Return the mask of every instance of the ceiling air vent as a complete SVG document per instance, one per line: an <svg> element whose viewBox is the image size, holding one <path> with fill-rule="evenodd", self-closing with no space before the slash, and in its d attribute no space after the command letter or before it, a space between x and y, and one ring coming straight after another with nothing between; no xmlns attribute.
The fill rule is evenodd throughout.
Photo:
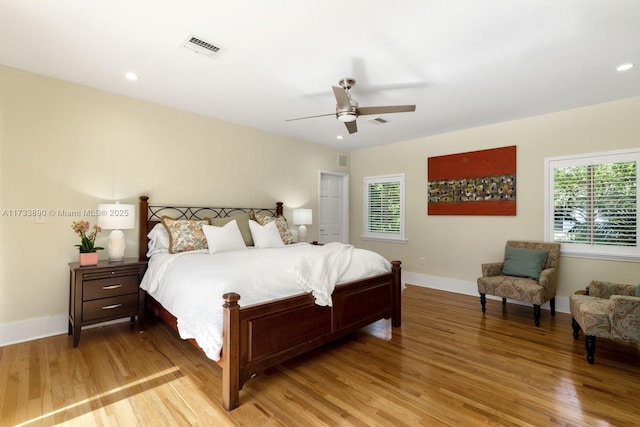
<svg viewBox="0 0 640 427"><path fill-rule="evenodd" d="M227 49L225 48L205 40L190 33L185 39L182 44L182 46L197 53L202 54L213 59L217 57L223 53Z"/></svg>
<svg viewBox="0 0 640 427"><path fill-rule="evenodd" d="M388 123L388 121L382 118L378 117L367 121L369 122L376 125L379 125Z"/></svg>

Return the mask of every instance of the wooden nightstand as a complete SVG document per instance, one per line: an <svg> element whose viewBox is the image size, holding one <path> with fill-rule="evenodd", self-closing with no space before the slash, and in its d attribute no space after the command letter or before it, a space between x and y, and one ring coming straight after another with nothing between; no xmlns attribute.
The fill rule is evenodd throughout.
<svg viewBox="0 0 640 427"><path fill-rule="evenodd" d="M147 261L140 261L135 258L128 258L118 262L99 261L98 265L80 267L78 262L69 263L70 271L69 318L68 334L73 336L73 346L78 347L82 326L93 324L130 316L132 322L138 317L139 330L143 331L144 317L144 291L139 286L147 266Z"/></svg>

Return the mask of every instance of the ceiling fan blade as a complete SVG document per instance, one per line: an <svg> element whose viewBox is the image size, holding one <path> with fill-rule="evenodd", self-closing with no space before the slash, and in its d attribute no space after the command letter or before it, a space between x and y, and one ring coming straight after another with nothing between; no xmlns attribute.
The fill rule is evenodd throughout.
<svg viewBox="0 0 640 427"><path fill-rule="evenodd" d="M313 118L329 116L334 116L337 114L335 113L327 113L329 114L324 114L312 116L303 117L299 118L290 119L284 120L287 121L293 121L306 119Z"/></svg>
<svg viewBox="0 0 640 427"><path fill-rule="evenodd" d="M357 128L356 121L351 121L353 122L346 122L344 123L350 135L356 132L357 132Z"/></svg>
<svg viewBox="0 0 640 427"><path fill-rule="evenodd" d="M332 87L337 103L339 109L347 110L351 110L352 106L349 98L346 92L343 88L336 86L332 86Z"/></svg>
<svg viewBox="0 0 640 427"><path fill-rule="evenodd" d="M358 114L361 115L384 114L389 113L412 112L415 111L416 107L415 105L400 105L398 106L387 106L365 107L361 107L357 109Z"/></svg>

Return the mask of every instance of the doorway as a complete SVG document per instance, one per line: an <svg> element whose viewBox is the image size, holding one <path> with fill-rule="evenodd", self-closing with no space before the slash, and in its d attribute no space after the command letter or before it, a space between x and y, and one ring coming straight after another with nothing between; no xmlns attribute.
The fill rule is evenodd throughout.
<svg viewBox="0 0 640 427"><path fill-rule="evenodd" d="M348 212L349 200L348 192L349 186L348 174L326 171L319 171L319 196L318 207L319 243L341 242L344 243L349 243L349 216Z"/></svg>

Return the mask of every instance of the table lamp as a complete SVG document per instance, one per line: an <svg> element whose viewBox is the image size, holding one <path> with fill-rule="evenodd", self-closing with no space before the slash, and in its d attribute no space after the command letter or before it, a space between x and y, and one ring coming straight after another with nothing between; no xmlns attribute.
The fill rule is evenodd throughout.
<svg viewBox="0 0 640 427"><path fill-rule="evenodd" d="M112 230L109 236L107 250L110 261L119 261L124 258L125 248L125 240L124 233L120 230L135 228L135 205L131 204L123 204L115 203L113 204L99 204L98 208L99 212L98 225L103 229L108 229Z"/></svg>
<svg viewBox="0 0 640 427"><path fill-rule="evenodd" d="M306 225L312 224L312 209L299 208L293 210L293 225L299 225L298 234L298 242L305 242L307 238L307 230Z"/></svg>

